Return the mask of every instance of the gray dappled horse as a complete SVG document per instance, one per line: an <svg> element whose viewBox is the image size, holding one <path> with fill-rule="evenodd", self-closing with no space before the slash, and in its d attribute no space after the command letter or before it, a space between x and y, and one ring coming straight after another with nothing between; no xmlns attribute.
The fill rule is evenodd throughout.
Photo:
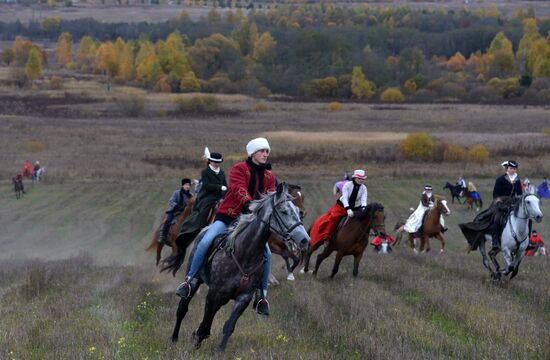
<svg viewBox="0 0 550 360"><path fill-rule="evenodd" d="M300 215L289 194L285 182L277 186L276 192L270 194L260 200L254 201L251 206L252 214L241 215L235 225L231 226L226 234L228 242L234 241L233 251L229 252L219 246L217 240L213 245L219 248L204 266L200 274L199 283L189 298L182 298L179 303L176 322L172 337L173 342L177 341L181 323L188 310L188 304L201 284L206 282L209 287L207 295L203 319L198 328L192 333L196 340L196 348L200 347L202 341L209 337L212 323L217 311L231 299L235 300L231 315L224 325L222 337L218 349L224 352L229 337L234 330L236 322L252 300L254 290L260 286L265 260L264 253L269 236L273 232L286 241L292 239L303 248L307 247L309 243L309 237L300 219ZM200 241L207 227L198 236L196 244Z"/></svg>
<svg viewBox="0 0 550 360"><path fill-rule="evenodd" d="M511 273L510 279L514 278L517 274L526 249L529 243L529 219L533 219L539 224L543 218L543 214L540 208L540 200L536 194L536 188L531 185L519 200L515 204L513 209L507 218L505 226L501 236L501 249L497 251L489 250L489 256L496 269L493 271L488 260L485 245L486 242L491 243L493 237L489 234L485 234L484 239L478 247L483 258L483 264L489 271L492 278L496 280L500 279L502 274L506 276ZM501 269L496 257L501 250L507 266L506 269Z"/></svg>

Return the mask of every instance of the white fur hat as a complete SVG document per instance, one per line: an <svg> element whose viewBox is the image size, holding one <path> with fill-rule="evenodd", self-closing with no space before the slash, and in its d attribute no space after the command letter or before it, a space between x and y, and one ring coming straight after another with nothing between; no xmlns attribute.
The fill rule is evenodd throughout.
<svg viewBox="0 0 550 360"><path fill-rule="evenodd" d="M252 140L247 144L246 149L248 156L251 156L256 152L260 150L267 149L270 153L270 147L268 142L267 139L263 138L256 138Z"/></svg>

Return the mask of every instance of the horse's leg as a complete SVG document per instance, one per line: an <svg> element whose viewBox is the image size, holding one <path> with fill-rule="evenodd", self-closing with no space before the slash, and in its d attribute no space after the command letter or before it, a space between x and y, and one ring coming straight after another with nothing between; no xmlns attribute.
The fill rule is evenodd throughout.
<svg viewBox="0 0 550 360"><path fill-rule="evenodd" d="M238 296L235 300L234 306L230 317L224 325L223 330L223 335L220 343L218 347L218 351L225 351L227 344L229 338L233 332L237 321L249 304L252 299L252 293L246 293Z"/></svg>
<svg viewBox="0 0 550 360"><path fill-rule="evenodd" d="M352 275L355 279L358 275L358 272L359 264L362 258L364 252L361 252L357 254L354 254L354 262Z"/></svg>
<svg viewBox="0 0 550 360"><path fill-rule="evenodd" d="M156 260L156 265L158 266L159 263L161 258L162 249L164 245L164 244L157 243Z"/></svg>
<svg viewBox="0 0 550 360"><path fill-rule="evenodd" d="M324 249L322 253L317 256L315 268L313 272L313 275L316 275L322 261L326 258L334 251L329 243Z"/></svg>
<svg viewBox="0 0 550 360"><path fill-rule="evenodd" d="M293 253L294 252L289 252L289 254L292 259L293 263L290 267L290 273L294 273L293 272L297 266L298 266L300 262L300 258Z"/></svg>
<svg viewBox="0 0 550 360"><path fill-rule="evenodd" d="M414 235L411 233L409 233L408 236L409 243L412 250L416 253L417 251L415 247L414 239Z"/></svg>
<svg viewBox="0 0 550 360"><path fill-rule="evenodd" d="M492 270L487 254L485 244L486 246L486 242L484 239L479 246L479 250L483 260L483 264L487 269L490 273L490 274L493 279L497 279L499 276Z"/></svg>
<svg viewBox="0 0 550 360"><path fill-rule="evenodd" d="M223 300L217 297L215 293L210 289L207 294L204 312L203 319L200 324L198 328L192 333L196 340L195 345L196 349L200 348L202 341L210 336L210 332L213 320L217 312L221 307L223 305L227 303L229 299L225 299Z"/></svg>
<svg viewBox="0 0 550 360"><path fill-rule="evenodd" d="M340 263L344 255L343 254L341 251L338 251L336 255L335 260L330 278L333 278L337 272L338 272Z"/></svg>
<svg viewBox="0 0 550 360"><path fill-rule="evenodd" d="M446 244L445 240L442 234L440 233L439 232L436 236L436 238L440 240L441 242L441 247L442 245L440 252L441 253L443 253L445 248L445 244Z"/></svg>
<svg viewBox="0 0 550 360"><path fill-rule="evenodd" d="M522 260L525 255L525 251L527 247L527 242L524 243L526 243L525 245L521 244L519 249L516 255L514 263L514 268L511 275L510 279L512 279L517 275L519 268L519 266Z"/></svg>
<svg viewBox="0 0 550 360"><path fill-rule="evenodd" d="M491 249L489 252L489 256L492 262L495 267L495 273L497 278L500 278L501 271L500 266L496 258L497 253L498 255L499 250L495 250Z"/></svg>
<svg viewBox="0 0 550 360"><path fill-rule="evenodd" d="M188 298L181 298L178 307L176 315L176 323L173 331L172 338L172 342L178 342L179 333L182 321L188 311L188 306L191 300L198 289L202 283L200 280L197 286Z"/></svg>
<svg viewBox="0 0 550 360"><path fill-rule="evenodd" d="M312 248L308 249L308 250L305 256L304 267L300 272L303 273L308 273L309 271L309 264L311 255L317 250L321 243L316 243Z"/></svg>

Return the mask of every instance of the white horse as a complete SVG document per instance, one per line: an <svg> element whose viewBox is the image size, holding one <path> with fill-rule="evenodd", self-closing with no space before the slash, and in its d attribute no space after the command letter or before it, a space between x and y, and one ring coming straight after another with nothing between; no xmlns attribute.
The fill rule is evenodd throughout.
<svg viewBox="0 0 550 360"><path fill-rule="evenodd" d="M530 186L521 198L515 205L507 220L501 236L501 249L496 251L489 251L489 256L492 262L495 267L495 271L493 271L487 258L485 243L487 242L491 243L493 237L489 234L485 234L484 241L480 244L479 249L483 259L483 264L489 271L493 279L500 279L502 273L506 276L511 273L510 279L514 278L518 272L519 266L524 256L527 247L529 243L529 219L533 219L539 224L543 218L543 214L540 208L540 200L536 194L536 189L532 186ZM507 267L503 270L497 261L496 256L499 251L502 251Z"/></svg>
<svg viewBox="0 0 550 360"><path fill-rule="evenodd" d="M38 182L41 181L43 176L46 171L45 167L41 167L40 169L33 173L32 180L33 182L38 181Z"/></svg>

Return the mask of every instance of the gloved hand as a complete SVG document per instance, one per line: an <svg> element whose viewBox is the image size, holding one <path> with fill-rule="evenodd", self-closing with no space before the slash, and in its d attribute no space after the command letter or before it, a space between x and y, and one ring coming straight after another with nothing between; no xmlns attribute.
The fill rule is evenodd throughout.
<svg viewBox="0 0 550 360"><path fill-rule="evenodd" d="M221 186L221 191L226 191L227 189L228 188L224 185Z"/></svg>
<svg viewBox="0 0 550 360"><path fill-rule="evenodd" d="M429 202L429 206L431 209L434 205L434 203L433 202Z"/></svg>
<svg viewBox="0 0 550 360"><path fill-rule="evenodd" d="M251 213L250 208L250 206L251 202L246 202L243 206L241 210L241 214L247 214Z"/></svg>
<svg viewBox="0 0 550 360"><path fill-rule="evenodd" d="M347 213L348 217L353 217L354 215L354 214L353 210L349 209L348 208Z"/></svg>

